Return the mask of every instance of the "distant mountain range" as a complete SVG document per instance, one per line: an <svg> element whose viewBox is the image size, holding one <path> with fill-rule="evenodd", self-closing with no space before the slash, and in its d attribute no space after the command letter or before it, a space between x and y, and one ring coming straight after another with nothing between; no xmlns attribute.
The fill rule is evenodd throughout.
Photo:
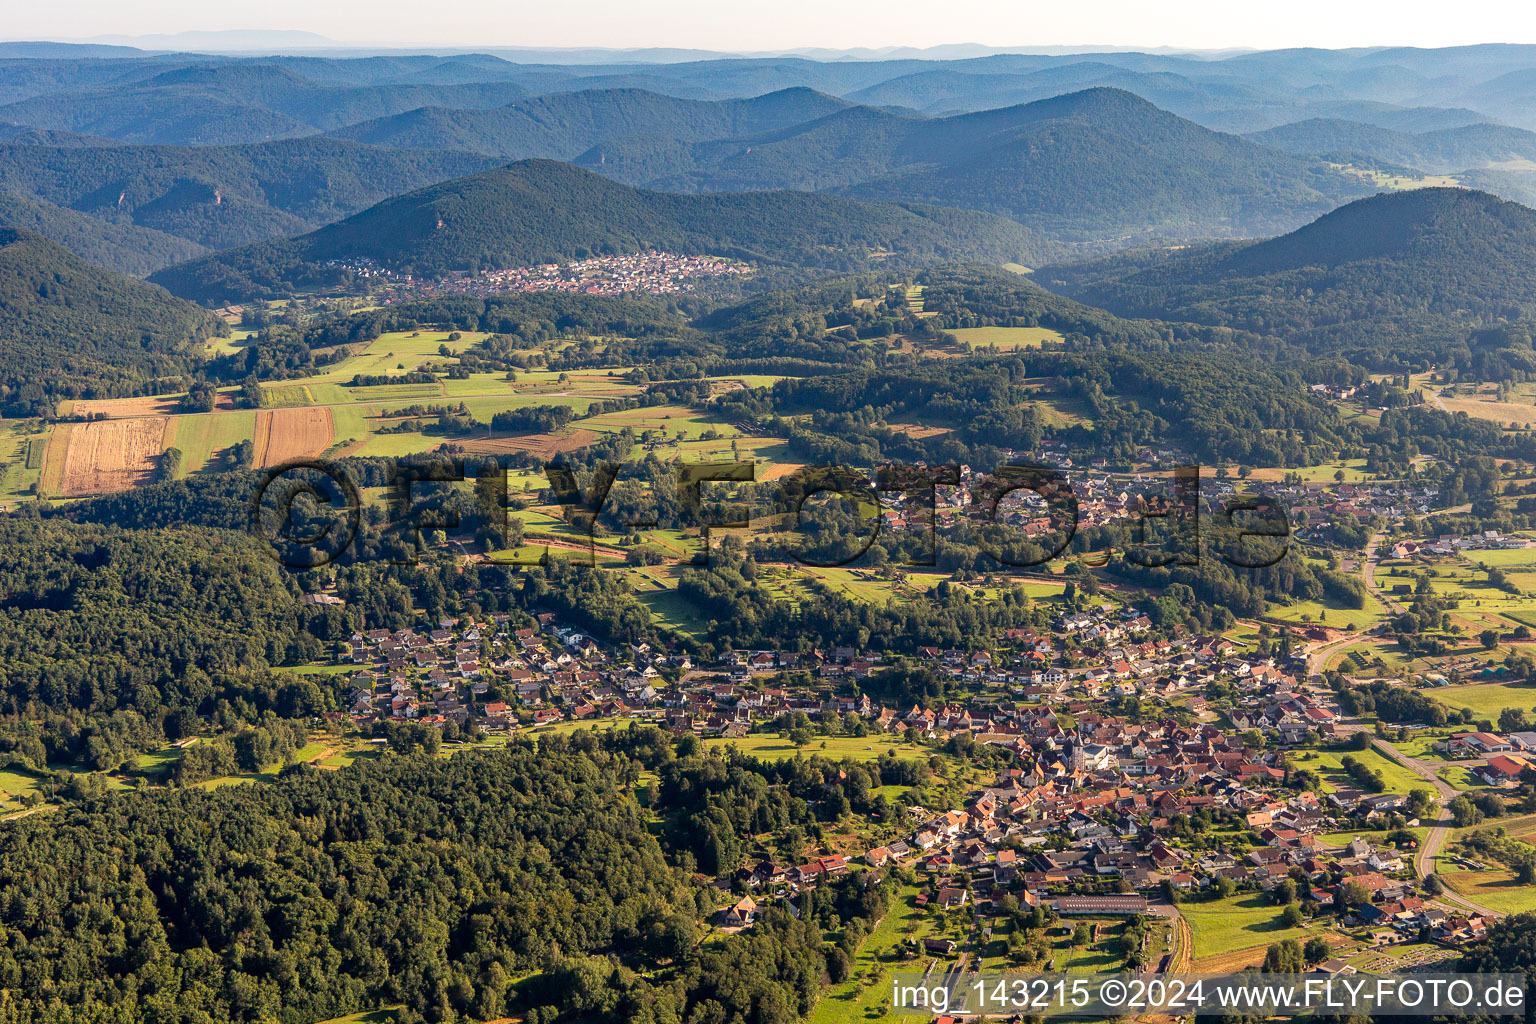
<svg viewBox="0 0 1536 1024"><path fill-rule="evenodd" d="M353 142L318 137L247 146L206 148L0 144L0 195L31 202L30 221L5 221L32 228L107 266L143 274L206 248L227 248L275 236L299 233L357 211L392 195L492 166L493 158L460 153L381 149ZM124 255L116 239L126 227L148 230L141 253ZM85 239L93 224L99 225L99 240Z"/></svg>
<svg viewBox="0 0 1536 1024"><path fill-rule="evenodd" d="M747 136L793 128L847 108L853 105L806 88L791 88L749 99L716 101L682 99L640 89L589 90L548 95L492 109L463 109L428 107L352 125L333 132L334 136L382 146L439 149L483 153L514 160L535 157L571 160L595 146L616 139L659 139L683 143Z"/></svg>
<svg viewBox="0 0 1536 1024"><path fill-rule="evenodd" d="M1122 90L1097 88L1020 106L940 119L852 104L806 90L783 91L747 101L701 102L633 90L561 94L490 111L418 111L344 129L339 134L381 145L473 150L507 156L554 156L630 184L672 191L733 191L788 188L842 192L862 198L921 202L985 210L1011 217L1044 234L1074 241L1131 234L1205 236L1264 234L1294 226L1368 190L1361 181L1300 158L1202 128Z"/></svg>
<svg viewBox="0 0 1536 1024"><path fill-rule="evenodd" d="M1368 347L1389 358L1426 344L1464 338L1478 328L1523 335L1523 349L1529 353L1536 306L1536 211L1482 192L1456 188L1431 188L1379 195L1351 203L1296 231L1262 242L1205 246L1178 251L1130 252L1074 266L1043 266L1036 275L1040 284L1121 315L1201 323L1281 336L1323 352L1355 352Z"/></svg>
<svg viewBox="0 0 1536 1024"><path fill-rule="evenodd" d="M1477 46L1440 49L1277 50L1229 54L1115 51L1001 53L965 48L859 54L872 59L843 59L821 52L745 57L682 50L431 52L318 50L318 39L292 44L290 56L223 56L35 43L0 44L0 119L106 135L139 142L229 144L343 126L428 106L468 109L502 106L525 96L613 88L643 89L682 98L741 99L789 88L808 88L861 105L900 106L936 115L1012 106L1091 87L1123 88L1204 126L1232 132L1258 131L1315 117L1354 120L1399 130L1424 130L1490 120L1536 129L1536 46ZM282 50L269 40L251 49Z"/></svg>
<svg viewBox="0 0 1536 1024"><path fill-rule="evenodd" d="M470 108L498 106L528 95L524 87L503 81L460 84L334 85L312 81L278 65L247 64L175 67L147 76L136 82L28 98L0 108L0 120L38 127L106 136L140 144L223 145L293 137L430 105L446 105Z"/></svg>
<svg viewBox="0 0 1536 1024"><path fill-rule="evenodd" d="M1525 163L1536 169L1536 132L1490 123L1480 123L1420 132L1397 131L1374 125L1335 119L1311 119L1248 135L1249 140L1292 153L1354 161L1369 160L1441 174L1498 164Z"/></svg>
<svg viewBox="0 0 1536 1024"><path fill-rule="evenodd" d="M1536 199L1536 46L1187 54L1160 52L858 54L872 59L820 60L801 55L748 57L653 52L606 57L594 51L564 63L517 62L500 53L381 53L352 57L308 49L290 56L238 57L28 43L1 47L0 76L0 183L9 217L116 269L144 274L175 259L308 232L394 196L526 158L564 160L632 187L685 194L799 190L859 199L975 210L1013 219L1030 231L1033 252L1097 255L1122 247L1285 233L1380 186L1380 173L1412 179L1425 172L1524 201Z"/></svg>
<svg viewBox="0 0 1536 1024"><path fill-rule="evenodd" d="M1014 107L944 118L857 105L809 89L791 88L744 100L693 100L633 88L556 93L489 109L430 107L366 121L323 135L236 146L138 146L58 128L0 125L0 177L12 195L119 224L149 228L215 250L304 232L403 192L487 168L507 159L548 158L569 161L629 185L679 193L796 190L842 193L855 198L975 209L1014 219L1045 239L1109 249L1143 238L1251 237L1289 229L1369 190L1364 179L1329 168L1323 162L1199 127L1122 90L1097 88ZM248 90L264 82L281 91L295 75L245 66ZM149 260L113 258L117 270L157 269L158 246ZM214 73L201 67L178 74L201 82ZM115 250L106 240L89 248L96 259ZM51 233L47 218L28 225Z"/></svg>
<svg viewBox="0 0 1536 1024"><path fill-rule="evenodd" d="M800 192L766 192L696 196L637 190L568 164L534 160L443 183L384 202L351 217L297 238L260 243L162 270L150 278L182 296L204 302L275 295L341 281L346 272L323 264L364 258L424 276L521 265L601 253L624 253L652 247L687 253L712 253L789 266L851 267L888 252L901 258L1010 260L1031 259L1041 251L1037 240L1015 222L983 213L907 204L873 203Z"/></svg>
<svg viewBox="0 0 1536 1024"><path fill-rule="evenodd" d="M1367 191L1359 181L1305 160L1201 127L1119 89L1089 89L1033 103L947 118L923 118L865 107L848 107L807 124L753 137L672 147L644 140L594 147L577 162L638 185L690 190L803 187L844 192L857 197L920 201L1000 212L1046 235L1077 241L1135 235L1209 236L1254 235L1288 229Z"/></svg>

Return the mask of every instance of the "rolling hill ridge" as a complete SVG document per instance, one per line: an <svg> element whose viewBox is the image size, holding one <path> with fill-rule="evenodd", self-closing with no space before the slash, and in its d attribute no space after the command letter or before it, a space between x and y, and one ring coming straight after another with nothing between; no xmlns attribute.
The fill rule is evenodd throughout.
<svg viewBox="0 0 1536 1024"><path fill-rule="evenodd" d="M842 192L859 198L922 202L984 210L1010 217L1047 236L1072 241L1140 233L1153 236L1253 236L1291 228L1367 191L1362 182L1310 160L1200 127L1121 89L1096 88L1022 105L945 118L929 118L866 107L849 107L807 124L753 137L678 145L643 139L615 141L582 154L575 162L632 184L685 191L738 190L793 187Z"/></svg>
<svg viewBox="0 0 1536 1024"><path fill-rule="evenodd" d="M492 158L462 153L383 149L344 140L316 137L245 146L195 148L146 146L89 147L0 144L0 178L7 193L110 225L152 230L204 248L220 249L309 230L399 193L493 166ZM115 269L143 273L191 255L182 251L168 259L103 261Z"/></svg>
<svg viewBox="0 0 1536 1024"><path fill-rule="evenodd" d="M1127 316L1186 321L1275 334L1327 354L1373 349L1384 356L1464 338L1479 330L1528 335L1522 347L1530 351L1529 322L1536 317L1536 298L1528 284L1536 275L1536 210L1478 191L1456 188L1431 188L1379 195L1353 202L1289 234L1256 243L1206 246L1178 252L1132 252L1074 266L1040 268L1039 282L1078 299Z"/></svg>
<svg viewBox="0 0 1536 1024"><path fill-rule="evenodd" d="M326 262L365 259L423 276L515 266L594 254L629 252L651 247L681 252L738 256L773 264L824 267L859 265L875 252L936 259L1026 259L1042 250L1027 230L1008 220L976 212L904 204L871 203L799 192L687 195L637 190L565 163L531 160L443 183L386 201L356 215L297 238L261 243L158 271L152 278L178 295L205 302L268 296L339 282L344 272Z"/></svg>

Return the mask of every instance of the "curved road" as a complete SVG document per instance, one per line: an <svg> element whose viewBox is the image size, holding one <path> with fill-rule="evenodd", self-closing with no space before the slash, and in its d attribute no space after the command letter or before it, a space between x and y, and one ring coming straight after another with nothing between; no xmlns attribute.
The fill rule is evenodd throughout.
<svg viewBox="0 0 1536 1024"><path fill-rule="evenodd" d="M1421 879L1433 872L1434 861L1452 826L1452 821L1444 806L1460 792L1440 778L1430 764L1420 759L1407 755L1386 741L1378 739L1373 742L1385 755L1421 777L1433 787L1437 795L1436 813L1440 815L1431 827L1415 858L1415 872ZM1495 917L1501 916L1498 912L1467 899L1446 886L1437 899L1479 915Z"/></svg>

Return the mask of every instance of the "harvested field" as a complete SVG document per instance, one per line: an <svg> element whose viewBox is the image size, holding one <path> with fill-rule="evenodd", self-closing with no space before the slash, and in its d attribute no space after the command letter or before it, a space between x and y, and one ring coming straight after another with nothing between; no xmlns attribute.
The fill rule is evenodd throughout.
<svg viewBox="0 0 1536 1024"><path fill-rule="evenodd" d="M118 492L148 483L153 479L159 456L163 450L169 421L166 417L141 417L59 425L54 432L43 473L42 489L46 492L72 496Z"/></svg>
<svg viewBox="0 0 1536 1024"><path fill-rule="evenodd" d="M804 468L803 464L791 463L775 463L768 465L758 465L756 473L756 480L760 482L777 480L791 475Z"/></svg>
<svg viewBox="0 0 1536 1024"><path fill-rule="evenodd" d="M145 417L162 417L176 413L181 399L179 396L149 396L104 400L78 400L73 403L71 415L86 417L102 417L110 419ZM222 392L217 395L215 409L233 409L233 394Z"/></svg>
<svg viewBox="0 0 1536 1024"><path fill-rule="evenodd" d="M142 397L102 400L79 400L74 403L72 413L77 416L114 418L166 416L175 412L179 397L167 396L144 396Z"/></svg>
<svg viewBox="0 0 1536 1024"><path fill-rule="evenodd" d="M296 459L318 457L334 443L334 427L330 408L295 408L258 411L256 416L253 461L257 467L269 467Z"/></svg>
<svg viewBox="0 0 1536 1024"><path fill-rule="evenodd" d="M31 443L28 465L32 463L31 455L41 448L42 456L38 467L40 471L37 486L38 494L53 496L63 494L63 478L69 444L76 424L57 424L42 444L35 438Z"/></svg>
<svg viewBox="0 0 1536 1024"><path fill-rule="evenodd" d="M574 429L555 433L537 433L491 438L483 438L454 442L466 452L492 454L518 452L526 452L542 458L549 458L558 453L574 451L591 444L599 438L599 434L591 430Z"/></svg>
<svg viewBox="0 0 1536 1024"><path fill-rule="evenodd" d="M892 422L887 424L889 429L912 439L924 439L948 434L953 432L953 428L949 427L910 423Z"/></svg>
<svg viewBox="0 0 1536 1024"><path fill-rule="evenodd" d="M1214 954L1196 959L1189 963L1186 970L1197 973L1235 973L1249 967L1257 967L1263 964L1268 948L1267 943ZM1311 937L1321 937L1336 949L1350 945L1352 941L1348 936L1329 931L1316 931L1310 935L1303 936L1300 941L1304 942Z"/></svg>
<svg viewBox="0 0 1536 1024"><path fill-rule="evenodd" d="M1473 417L1492 421L1504 426L1529 426L1536 423L1536 407L1508 402L1486 401L1463 398L1446 398L1440 400L1440 404L1448 413L1464 412Z"/></svg>

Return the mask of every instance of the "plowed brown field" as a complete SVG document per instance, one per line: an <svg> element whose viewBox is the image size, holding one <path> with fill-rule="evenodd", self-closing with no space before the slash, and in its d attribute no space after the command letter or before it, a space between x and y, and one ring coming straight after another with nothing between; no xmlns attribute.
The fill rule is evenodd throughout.
<svg viewBox="0 0 1536 1024"><path fill-rule="evenodd" d="M600 436L595 431L581 429L573 429L557 433L539 433L490 438L473 439L454 443L466 452L493 454L497 453L526 452L545 459L559 453L574 451L592 443Z"/></svg>
<svg viewBox="0 0 1536 1024"><path fill-rule="evenodd" d="M253 460L257 467L275 466L291 460L316 457L328 449L335 441L333 421L330 408L289 408L259 411L256 416Z"/></svg>

